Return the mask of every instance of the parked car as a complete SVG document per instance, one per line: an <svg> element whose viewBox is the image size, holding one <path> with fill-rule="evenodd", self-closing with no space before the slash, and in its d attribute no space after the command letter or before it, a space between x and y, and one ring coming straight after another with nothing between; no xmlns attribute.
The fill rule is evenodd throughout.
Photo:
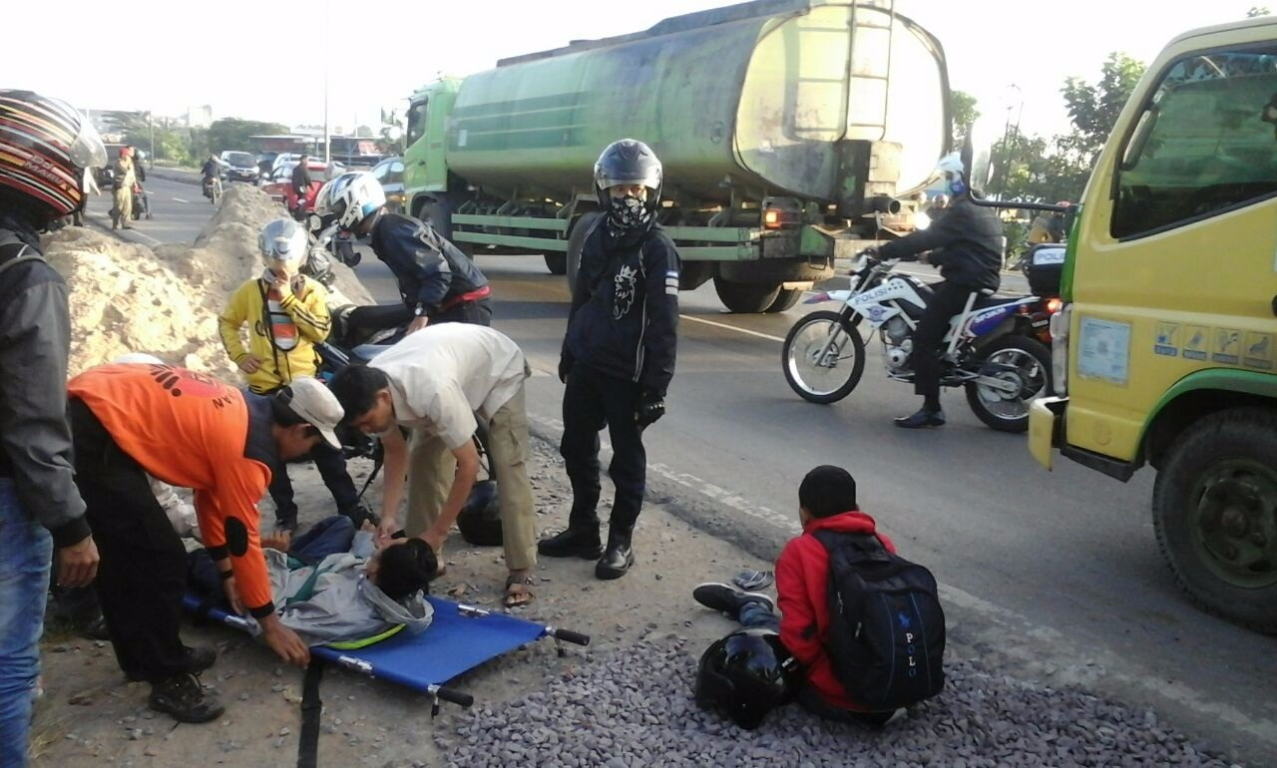
<svg viewBox="0 0 1277 768"><path fill-rule="evenodd" d="M283 205L293 214L297 215L298 199L292 184L292 173L297 164L294 160L278 165L262 184L262 189L274 200ZM315 195L325 182L346 171L346 167L339 163L326 164L318 160L310 160L307 165L312 181L303 202L302 216L313 211Z"/></svg>
<svg viewBox="0 0 1277 768"><path fill-rule="evenodd" d="M239 151L223 151L219 159L225 170L225 178L228 183L237 181L251 183L256 183L259 173L255 157L251 153Z"/></svg>
<svg viewBox="0 0 1277 768"><path fill-rule="evenodd" d="M259 181L268 177L274 166L274 161L280 153L272 151L258 153L256 156L256 163L259 170Z"/></svg>
<svg viewBox="0 0 1277 768"><path fill-rule="evenodd" d="M404 167L402 158L396 156L385 159L372 168L371 173L380 183L386 196L387 210L397 213L402 213L405 209L404 184Z"/></svg>

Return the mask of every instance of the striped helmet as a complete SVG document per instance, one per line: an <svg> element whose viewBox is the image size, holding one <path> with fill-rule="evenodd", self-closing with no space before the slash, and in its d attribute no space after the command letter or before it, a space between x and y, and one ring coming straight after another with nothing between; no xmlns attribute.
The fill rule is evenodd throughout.
<svg viewBox="0 0 1277 768"><path fill-rule="evenodd" d="M28 91L0 89L0 191L15 191L33 203L35 208L55 217L68 215L78 208L84 194L85 169L106 165L106 150L91 121L66 103Z"/></svg>

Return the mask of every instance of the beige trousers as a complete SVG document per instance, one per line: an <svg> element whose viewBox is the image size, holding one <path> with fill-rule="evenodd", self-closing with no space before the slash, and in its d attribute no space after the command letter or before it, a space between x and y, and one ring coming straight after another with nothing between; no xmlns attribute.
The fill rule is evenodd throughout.
<svg viewBox="0 0 1277 768"><path fill-rule="evenodd" d="M117 223L121 226L127 225L131 226L132 203L133 199L131 186L121 189L116 189L113 194L114 202L114 206L118 215Z"/></svg>
<svg viewBox="0 0 1277 768"><path fill-rule="evenodd" d="M529 455L529 437L524 388L522 384L515 395L495 413L489 425L489 459L492 475L497 482L506 566L511 570L531 569L536 563L535 508L527 467ZM408 475L408 507L404 531L409 537L418 536L433 525L448 497L457 467L455 458L441 439L415 428L411 433ZM436 553L442 566L443 551Z"/></svg>

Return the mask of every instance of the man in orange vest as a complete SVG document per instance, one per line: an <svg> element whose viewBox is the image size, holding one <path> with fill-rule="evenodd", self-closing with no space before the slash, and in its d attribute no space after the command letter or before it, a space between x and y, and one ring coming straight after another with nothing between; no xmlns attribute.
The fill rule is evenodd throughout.
<svg viewBox="0 0 1277 768"><path fill-rule="evenodd" d="M69 381L69 410L74 442L76 482L87 504L86 517L102 554L97 584L104 619L119 663L128 678L152 683L149 706L182 722L201 723L218 718L225 709L194 677L215 662L214 652L182 645L179 630L186 571L186 551L150 488L148 474L171 485L193 489L200 532L222 578L226 597L237 613L249 613L260 623L263 641L285 661L303 667L309 662L309 650L293 631L281 625L272 602L266 564L260 547L257 503L270 481L272 469L286 460L308 454L322 439L339 446L334 430L344 414L336 398L316 379L301 376L269 397L243 392L205 375L171 366L126 364L92 368Z"/></svg>

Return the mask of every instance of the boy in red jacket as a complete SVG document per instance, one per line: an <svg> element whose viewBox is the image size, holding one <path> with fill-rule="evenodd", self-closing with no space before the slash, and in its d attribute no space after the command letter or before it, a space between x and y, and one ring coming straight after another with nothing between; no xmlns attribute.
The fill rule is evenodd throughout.
<svg viewBox="0 0 1277 768"><path fill-rule="evenodd" d="M724 613L748 627L778 629L782 643L803 666L806 682L796 699L805 708L824 719L878 726L890 719L892 712L869 712L856 702L854 691L846 691L835 677L824 643L830 627L826 596L829 579L827 550L812 534L819 530L876 535L886 549L894 554L894 544L884 535L877 532L873 518L860 511L856 499L856 482L844 468L826 465L809 471L799 488L800 518L804 533L788 541L776 562L776 583L781 615L776 617L776 603L766 594L743 591L727 584L709 583L697 586L692 595L701 604Z"/></svg>

